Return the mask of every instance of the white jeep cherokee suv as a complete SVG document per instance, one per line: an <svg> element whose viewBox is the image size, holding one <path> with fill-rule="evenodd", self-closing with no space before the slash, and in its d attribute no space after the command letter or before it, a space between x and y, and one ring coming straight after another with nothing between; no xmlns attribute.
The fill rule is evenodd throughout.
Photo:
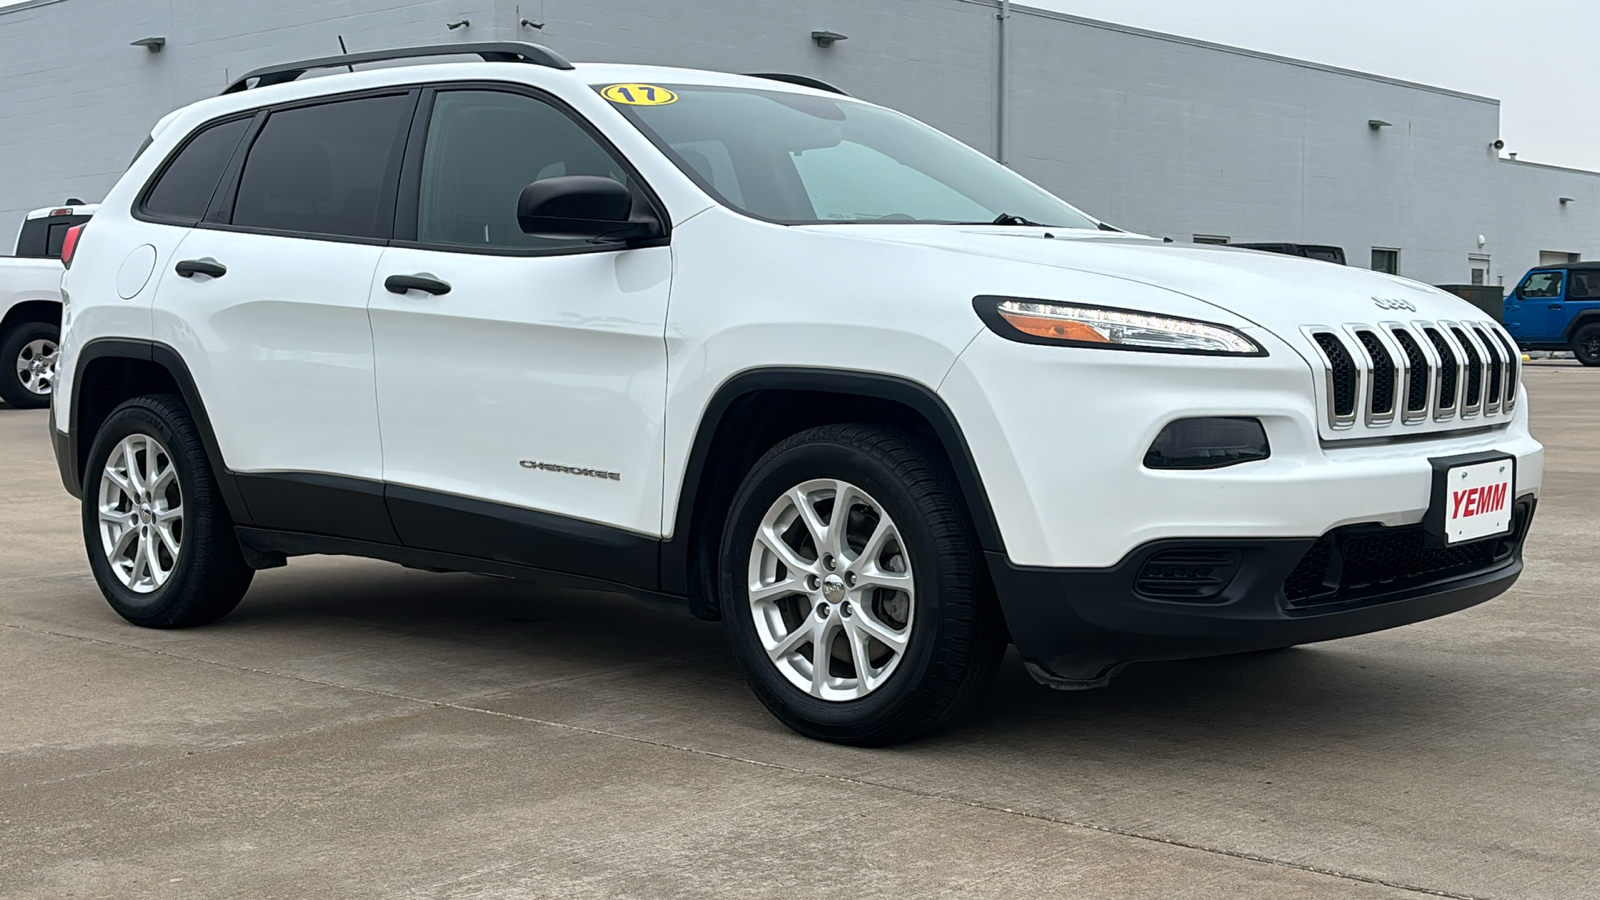
<svg viewBox="0 0 1600 900"><path fill-rule="evenodd" d="M67 309L52 431L65 485L80 498L91 568L113 608L139 626L174 627L214 621L239 603L255 571L303 554L358 554L416 567L536 578L680 600L697 616L722 619L755 693L789 727L826 740L879 745L930 731L974 697L1012 643L1036 679L1061 688L1098 686L1127 663L1259 650L1366 633L1450 613L1497 596L1515 581L1541 478L1542 448L1529 434L1516 350L1500 327L1458 299L1411 281L1273 254L1183 245L1118 232L930 127L803 78L571 63L533 44L483 44L364 54L271 67L166 118L84 232L66 276ZM296 80L311 68L472 52L483 61L399 66Z"/></svg>

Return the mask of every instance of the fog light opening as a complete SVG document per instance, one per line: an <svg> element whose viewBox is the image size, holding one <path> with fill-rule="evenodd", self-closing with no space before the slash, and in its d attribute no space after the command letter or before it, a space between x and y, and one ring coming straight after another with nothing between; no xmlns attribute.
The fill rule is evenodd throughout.
<svg viewBox="0 0 1600 900"><path fill-rule="evenodd" d="M1216 469L1270 458L1270 447L1264 427L1258 419L1241 417L1204 417L1175 420L1164 427L1147 452L1144 461L1145 467L1158 470Z"/></svg>

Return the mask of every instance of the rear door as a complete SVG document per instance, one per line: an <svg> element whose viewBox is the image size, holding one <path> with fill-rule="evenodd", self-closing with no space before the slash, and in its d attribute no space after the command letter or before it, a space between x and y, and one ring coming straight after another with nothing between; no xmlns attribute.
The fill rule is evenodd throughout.
<svg viewBox="0 0 1600 900"><path fill-rule="evenodd" d="M382 499L382 469L367 296L383 247L391 233L396 183L417 91L402 89L275 108L256 119L237 171L165 267L155 306L155 338L178 349L190 369L228 466L235 471L256 525L393 541Z"/></svg>
<svg viewBox="0 0 1600 900"><path fill-rule="evenodd" d="M1561 324L1563 331L1563 337L1570 337L1575 331L1574 324L1580 321L1586 322L1594 320L1594 314L1600 311L1600 268L1592 269L1571 269L1568 274L1568 283Z"/></svg>
<svg viewBox="0 0 1600 900"><path fill-rule="evenodd" d="M574 113L541 94L488 85L443 88L424 98L403 181L395 240L383 256L372 283L370 311L377 357L377 391L390 510L402 540L409 545L645 584L654 581L660 520L666 354L665 325L672 264L668 246L630 248L594 241L534 237L521 232L515 213L522 188L538 179L564 175L598 175L635 187L636 202L650 202L632 170ZM430 278L448 292L392 289L385 283L394 276Z"/></svg>

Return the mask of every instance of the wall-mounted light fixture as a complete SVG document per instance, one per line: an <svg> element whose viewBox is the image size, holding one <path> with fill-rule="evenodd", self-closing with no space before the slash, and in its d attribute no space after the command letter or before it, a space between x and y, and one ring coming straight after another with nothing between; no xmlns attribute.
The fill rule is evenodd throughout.
<svg viewBox="0 0 1600 900"><path fill-rule="evenodd" d="M544 23L535 21L529 18L522 18L519 23L521 27L531 28L537 30L542 30L544 26Z"/></svg>
<svg viewBox="0 0 1600 900"><path fill-rule="evenodd" d="M457 21L447 23L446 27L449 30L456 30L470 26L470 20L464 18Z"/></svg>
<svg viewBox="0 0 1600 900"><path fill-rule="evenodd" d="M1492 150L1497 151L1502 151L1505 147L1505 143L1503 139L1497 139L1489 145Z"/></svg>
<svg viewBox="0 0 1600 900"><path fill-rule="evenodd" d="M1574 198L1570 197L1563 196L1558 198L1559 204L1563 207L1571 203L1575 202Z"/></svg>
<svg viewBox="0 0 1600 900"><path fill-rule="evenodd" d="M848 39L848 36L840 33L824 30L811 32L811 38L818 47L825 49L832 47L836 42Z"/></svg>
<svg viewBox="0 0 1600 900"><path fill-rule="evenodd" d="M1377 131L1385 127L1391 127L1393 123L1379 119L1370 119L1367 124L1372 131Z"/></svg>
<svg viewBox="0 0 1600 900"><path fill-rule="evenodd" d="M164 37L155 36L142 38L131 42L130 46L143 47L153 54L160 53L168 40Z"/></svg>

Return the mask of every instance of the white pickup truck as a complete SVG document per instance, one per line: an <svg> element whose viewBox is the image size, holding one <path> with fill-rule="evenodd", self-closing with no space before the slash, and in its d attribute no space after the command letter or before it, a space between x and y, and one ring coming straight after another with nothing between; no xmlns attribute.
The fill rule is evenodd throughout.
<svg viewBox="0 0 1600 900"><path fill-rule="evenodd" d="M60 290L63 268L59 260L67 230L88 221L99 205L69 199L65 205L30 211L18 235L14 256L0 256L0 400L17 408L41 408L48 405L55 378L62 304Z"/></svg>

